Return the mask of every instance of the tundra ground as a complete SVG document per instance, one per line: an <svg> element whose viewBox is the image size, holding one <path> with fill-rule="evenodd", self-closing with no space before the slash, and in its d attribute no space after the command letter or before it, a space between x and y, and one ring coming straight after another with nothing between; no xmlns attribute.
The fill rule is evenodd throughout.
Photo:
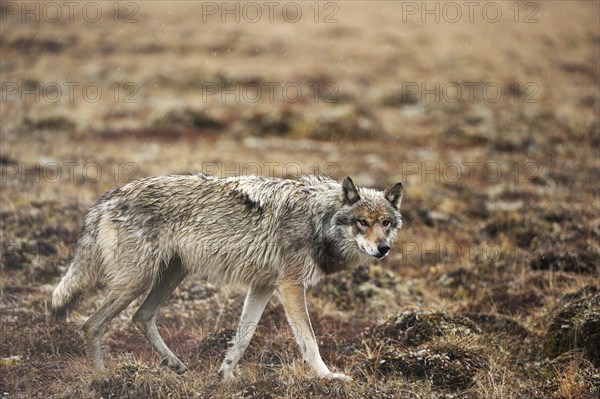
<svg viewBox="0 0 600 399"><path fill-rule="evenodd" d="M600 390L600 205L599 198L599 9L597 1L493 2L502 13L497 21L492 9L462 9L460 18L442 2L428 2L434 14L426 14L422 2L298 2L302 15L283 4L270 15L264 3L260 17L241 3L231 3L234 15L223 14L220 3L168 2L91 2L101 12L96 19L90 6L78 5L55 22L54 10L29 2L40 21L23 9L25 3L1 1L0 70L2 75L1 134L0 393L9 398L229 398L305 398L313 394L343 398L596 398ZM267 308L255 336L239 366L239 382L224 385L215 375L241 313L243 288L222 289L193 279L186 280L162 309L157 323L166 342L191 370L180 376L158 365L158 358L130 321L133 305L114 321L105 337L108 370L96 373L85 360L80 325L102 301L102 292L87 297L64 325L53 322L48 313L51 291L66 269L87 208L103 192L143 176L192 172L285 176L318 172L340 179L350 174L358 185L381 187L404 181L403 228L389 258L331 278L309 291L309 310L326 363L353 376L352 382L315 380L301 358L280 306L274 300Z"/></svg>

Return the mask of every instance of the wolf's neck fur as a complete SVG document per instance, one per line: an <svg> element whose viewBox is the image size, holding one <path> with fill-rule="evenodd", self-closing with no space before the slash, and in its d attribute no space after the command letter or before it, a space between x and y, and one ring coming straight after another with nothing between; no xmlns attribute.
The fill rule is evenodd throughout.
<svg viewBox="0 0 600 399"><path fill-rule="evenodd" d="M318 267L327 275L336 273L356 266L359 262L359 258L352 249L348 248L337 240L325 235L319 243L318 242L316 261Z"/></svg>
<svg viewBox="0 0 600 399"><path fill-rule="evenodd" d="M321 219L322 227L314 230L315 249L314 254L314 260L318 268L327 275L332 274L355 267L361 262L362 258L355 247L349 239L345 238L344 234L340 230L344 227L337 224L335 218L336 214L340 211L342 205L339 199L339 194L336 189L336 192L329 194L329 200L321 201L317 195L316 207L319 209L317 213Z"/></svg>

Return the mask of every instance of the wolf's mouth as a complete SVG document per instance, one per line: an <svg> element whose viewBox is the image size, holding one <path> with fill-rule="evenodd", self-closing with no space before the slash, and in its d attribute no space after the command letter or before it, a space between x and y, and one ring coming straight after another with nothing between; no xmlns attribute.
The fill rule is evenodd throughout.
<svg viewBox="0 0 600 399"><path fill-rule="evenodd" d="M387 252L386 254L380 254L372 255L378 259L381 259L387 256Z"/></svg>

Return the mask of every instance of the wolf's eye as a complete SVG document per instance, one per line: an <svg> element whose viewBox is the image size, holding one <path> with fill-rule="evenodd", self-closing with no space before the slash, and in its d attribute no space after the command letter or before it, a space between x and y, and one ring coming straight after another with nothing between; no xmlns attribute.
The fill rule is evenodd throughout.
<svg viewBox="0 0 600 399"><path fill-rule="evenodd" d="M369 225L368 221L364 219L359 219L358 221L360 225L365 226L365 227Z"/></svg>
<svg viewBox="0 0 600 399"><path fill-rule="evenodd" d="M382 225L386 227L390 225L390 221L388 220L384 220L382 223Z"/></svg>

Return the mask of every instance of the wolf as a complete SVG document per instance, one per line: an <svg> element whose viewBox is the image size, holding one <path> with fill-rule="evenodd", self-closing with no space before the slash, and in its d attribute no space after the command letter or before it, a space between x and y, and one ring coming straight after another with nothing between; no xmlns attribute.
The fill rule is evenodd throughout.
<svg viewBox="0 0 600 399"><path fill-rule="evenodd" d="M357 187L349 176L341 183L324 176L307 176L290 179L243 176L222 178L196 174L153 177L138 180L104 194L87 212L71 265L52 294L52 311L57 319L64 320L68 311L92 288L105 288L107 294L104 302L83 325L88 355L96 369L104 368L100 339L110 321L139 296L146 296L132 318L166 365L181 374L187 368L167 346L157 330L156 320L159 307L185 277L192 274L219 284L243 284L248 289L236 334L218 372L226 381L234 378L233 370L248 346L265 307L274 293L280 300L304 359L320 378L349 379L342 373L331 372L321 358L307 310L305 290L326 276L356 267L387 256L402 224L400 206L403 193L402 183L397 183L385 191Z"/></svg>

